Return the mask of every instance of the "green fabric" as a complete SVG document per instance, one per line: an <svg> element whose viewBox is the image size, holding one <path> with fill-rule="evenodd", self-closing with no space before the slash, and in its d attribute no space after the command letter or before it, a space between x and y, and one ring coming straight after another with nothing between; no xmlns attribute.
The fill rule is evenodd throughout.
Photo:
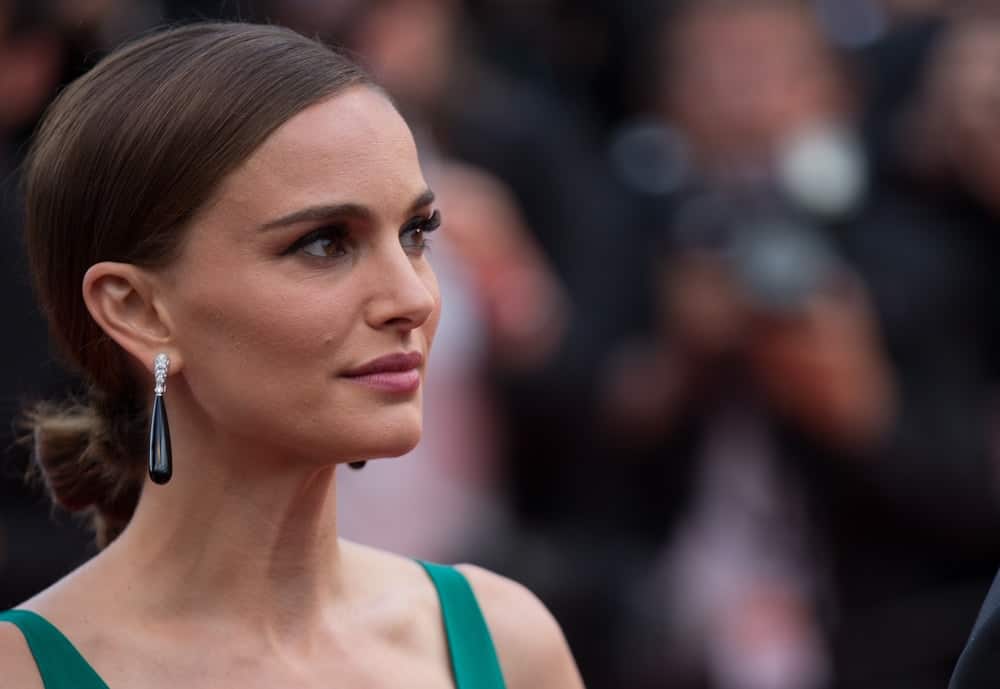
<svg viewBox="0 0 1000 689"><path fill-rule="evenodd" d="M465 577L455 568L420 561L437 589L457 689L506 689L491 637L473 592ZM26 610L11 610L0 613L0 622L8 622L17 626L25 638L39 670L45 689L109 689L105 683L62 633L40 615Z"/></svg>
<svg viewBox="0 0 1000 689"><path fill-rule="evenodd" d="M489 631L473 592L466 578L456 568L424 562L420 562L434 583L438 591L457 689L505 689L505 684Z"/></svg>
<svg viewBox="0 0 1000 689"><path fill-rule="evenodd" d="M0 622L9 622L18 627L25 638L38 667L45 689L108 689L107 686L64 635L44 618L28 610L11 610L0 614Z"/></svg>

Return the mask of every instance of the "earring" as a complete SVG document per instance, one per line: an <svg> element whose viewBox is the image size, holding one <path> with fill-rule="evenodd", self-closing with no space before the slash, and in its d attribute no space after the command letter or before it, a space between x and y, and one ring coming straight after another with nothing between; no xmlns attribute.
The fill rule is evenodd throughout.
<svg viewBox="0 0 1000 689"><path fill-rule="evenodd" d="M349 465L352 469L357 470L363 469L366 464L366 461L358 461L354 462L350 462Z"/></svg>
<svg viewBox="0 0 1000 689"><path fill-rule="evenodd" d="M154 360L154 371L155 381L153 411L152 409L149 443L148 471L151 479L154 483L162 485L168 482L172 475L172 462L168 420L163 397L166 386L166 380L169 367L169 357L163 353L159 353Z"/></svg>

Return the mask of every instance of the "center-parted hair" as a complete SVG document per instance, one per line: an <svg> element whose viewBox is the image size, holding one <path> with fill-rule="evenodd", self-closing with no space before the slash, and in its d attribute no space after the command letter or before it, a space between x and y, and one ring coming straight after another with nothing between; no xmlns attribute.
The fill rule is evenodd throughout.
<svg viewBox="0 0 1000 689"><path fill-rule="evenodd" d="M272 132L297 113L356 84L372 84L363 70L349 59L318 42L281 27L233 23L199 23L161 31L120 48L66 88L50 106L36 134L25 165L26 244L36 293L59 353L90 386L89 400L41 404L25 416L36 467L55 502L71 512L90 511L101 547L119 534L133 514L144 480L144 451L148 430L148 381L135 380L125 352L91 318L81 294L87 268L101 261L118 261L145 267L163 266L177 256L192 217L210 200L224 178L251 155Z"/></svg>

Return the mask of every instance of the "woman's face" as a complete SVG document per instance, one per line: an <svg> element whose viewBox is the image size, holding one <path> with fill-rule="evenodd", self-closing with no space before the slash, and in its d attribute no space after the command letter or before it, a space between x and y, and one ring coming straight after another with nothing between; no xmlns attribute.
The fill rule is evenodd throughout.
<svg viewBox="0 0 1000 689"><path fill-rule="evenodd" d="M298 114L281 127L224 182L212 202L196 217L179 258L163 274L165 300L182 363L179 380L172 376L168 388L183 385L199 422L216 438L288 458L320 463L399 455L414 447L421 433L421 380L440 312L440 296L425 246L438 221L409 128L382 94L360 85ZM359 369L384 356L407 355L364 376Z"/></svg>

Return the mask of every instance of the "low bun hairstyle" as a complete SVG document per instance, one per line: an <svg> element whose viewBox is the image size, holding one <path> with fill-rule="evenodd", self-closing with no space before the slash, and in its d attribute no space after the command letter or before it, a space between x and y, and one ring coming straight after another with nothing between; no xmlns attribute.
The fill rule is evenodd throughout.
<svg viewBox="0 0 1000 689"><path fill-rule="evenodd" d="M41 404L25 413L26 439L33 447L33 467L56 504L70 511L90 513L100 548L115 538L130 521L144 483L150 381L135 381L123 350L100 329L87 310L82 295L83 274L95 263L114 260L151 268L168 264L177 254L190 220L210 199L225 177L248 158L275 129L299 112L354 85L372 83L354 62L321 44L282 27L232 23L198 23L155 33L113 52L60 94L49 108L35 136L25 164L26 246L35 289L59 354L90 388L86 399Z"/></svg>

